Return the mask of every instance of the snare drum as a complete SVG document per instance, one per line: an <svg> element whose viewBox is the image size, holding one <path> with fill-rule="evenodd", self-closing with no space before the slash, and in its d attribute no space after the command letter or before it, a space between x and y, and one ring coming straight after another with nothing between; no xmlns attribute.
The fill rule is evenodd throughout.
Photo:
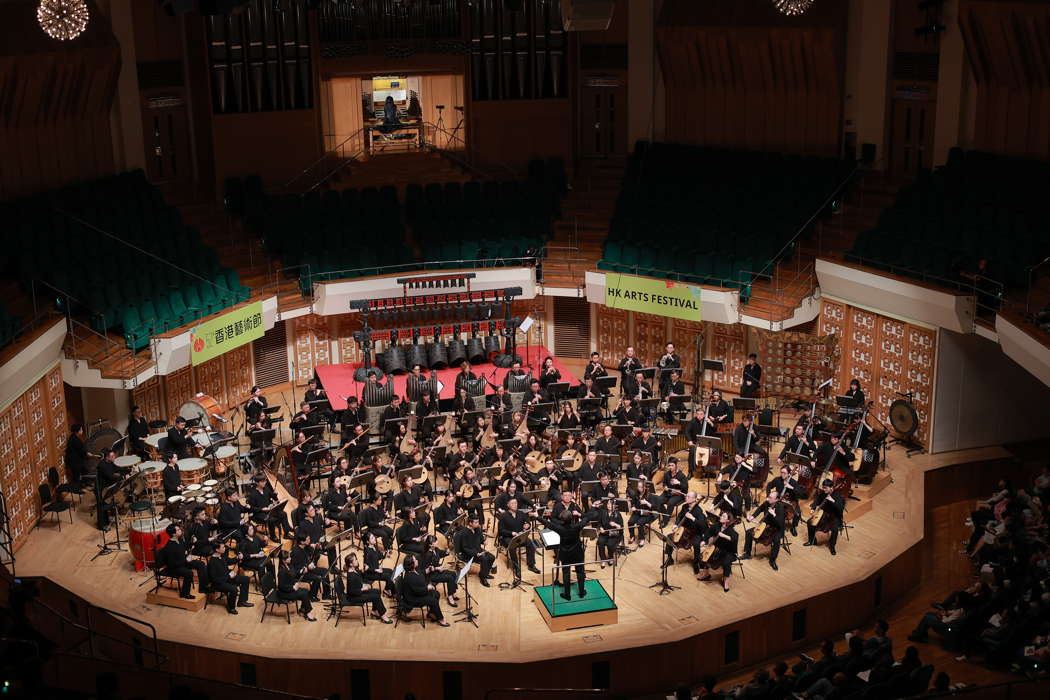
<svg viewBox="0 0 1050 700"><path fill-rule="evenodd" d="M115 457L114 464L119 468L129 468L133 471L137 471L134 468L142 462L141 458L136 455L127 455L123 456Z"/></svg>
<svg viewBox="0 0 1050 700"><path fill-rule="evenodd" d="M155 459L161 458L163 453L166 449L167 445L167 432L159 432L147 436L144 440L151 455Z"/></svg>
<svg viewBox="0 0 1050 700"><path fill-rule="evenodd" d="M201 484L208 474L208 465L207 460L200 458L186 458L178 460L178 462L181 484Z"/></svg>
<svg viewBox="0 0 1050 700"><path fill-rule="evenodd" d="M227 471L232 469L237 457L237 448L230 445L224 445L219 447L215 451L215 460L214 473L218 475L224 475Z"/></svg>
<svg viewBox="0 0 1050 700"><path fill-rule="evenodd" d="M169 539L166 529L171 521L166 519L157 519L147 518L132 521L131 527L128 538L129 548L134 557L135 571L141 571L147 566L152 566L155 561L155 551L164 547Z"/></svg>

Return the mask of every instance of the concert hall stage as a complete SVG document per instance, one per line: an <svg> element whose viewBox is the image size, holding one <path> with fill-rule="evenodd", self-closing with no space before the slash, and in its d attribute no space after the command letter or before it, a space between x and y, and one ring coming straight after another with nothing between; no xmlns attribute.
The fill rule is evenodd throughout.
<svg viewBox="0 0 1050 700"><path fill-rule="evenodd" d="M533 589L533 600L538 610L552 632L559 632L587 627L617 624L617 605L599 580L589 579L585 582L585 589L583 598L577 597L577 584L574 580L570 586L570 600L566 601L560 597L564 590L564 585L554 585L538 586Z"/></svg>
<svg viewBox="0 0 1050 700"><path fill-rule="evenodd" d="M347 407L343 398L351 395L360 397L363 384L354 380L354 373L363 363L347 363L335 365L320 365L316 367L316 372L328 394L333 409L342 410ZM523 366L533 366L533 376L538 376L543 359L550 355L553 359L555 368L560 372L561 381L567 381L572 387L581 383L545 346L519 346L516 353L523 358ZM438 399L455 399L455 379L460 370L454 367L436 371L437 378L443 385ZM510 369L495 367L490 361L472 366L472 371L475 375L487 377L491 383L499 384ZM395 393L404 397L406 390L407 374L394 375ZM490 388L486 393L493 393Z"/></svg>

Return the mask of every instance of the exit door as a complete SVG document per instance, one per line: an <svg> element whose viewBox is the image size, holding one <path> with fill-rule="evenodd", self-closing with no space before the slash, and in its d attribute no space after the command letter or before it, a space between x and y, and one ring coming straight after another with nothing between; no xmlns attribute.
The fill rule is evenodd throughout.
<svg viewBox="0 0 1050 700"><path fill-rule="evenodd" d="M143 106L143 134L144 138L146 170L149 181L167 191L179 191L188 186L192 178L192 166L190 160L190 139L185 101L180 97L155 97L146 99Z"/></svg>
<svg viewBox="0 0 1050 700"><path fill-rule="evenodd" d="M933 153L933 135L936 103L931 100L922 100L895 98L893 102L893 120L891 129L890 170L893 175L904 177L914 177L922 168L931 168Z"/></svg>
<svg viewBox="0 0 1050 700"><path fill-rule="evenodd" d="M581 152L586 157L599 157L622 156L626 153L626 88L618 84L610 84L595 80L585 80L584 86L581 90L580 126L581 130Z"/></svg>

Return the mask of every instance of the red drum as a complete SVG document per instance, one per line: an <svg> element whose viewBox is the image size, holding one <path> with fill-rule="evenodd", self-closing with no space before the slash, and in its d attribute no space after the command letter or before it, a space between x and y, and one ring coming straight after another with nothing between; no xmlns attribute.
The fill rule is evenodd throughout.
<svg viewBox="0 0 1050 700"><path fill-rule="evenodd" d="M134 558L135 567L136 571L141 571L148 566L152 568L155 561L155 551L163 548L170 538L165 530L171 521L166 519L147 519L133 520L128 538L130 550Z"/></svg>

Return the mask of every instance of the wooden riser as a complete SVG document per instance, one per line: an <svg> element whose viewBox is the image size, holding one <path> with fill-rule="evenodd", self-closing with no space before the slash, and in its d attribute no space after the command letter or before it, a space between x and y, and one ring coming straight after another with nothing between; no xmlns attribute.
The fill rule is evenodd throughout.
<svg viewBox="0 0 1050 700"><path fill-rule="evenodd" d="M163 587L146 594L146 602L149 604L177 608L193 612L198 612L204 608L206 599L205 595L198 593L191 593L193 600L180 598L179 591Z"/></svg>
<svg viewBox="0 0 1050 700"><path fill-rule="evenodd" d="M551 617L537 594L534 591L533 601L551 632L561 632L569 630L607 625L615 625L618 621L618 608L566 616Z"/></svg>

